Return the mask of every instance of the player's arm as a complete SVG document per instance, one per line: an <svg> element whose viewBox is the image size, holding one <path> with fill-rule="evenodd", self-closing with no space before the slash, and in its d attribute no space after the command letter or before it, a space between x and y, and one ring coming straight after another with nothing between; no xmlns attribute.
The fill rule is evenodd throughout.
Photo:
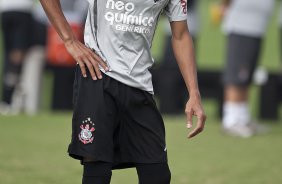
<svg viewBox="0 0 282 184"><path fill-rule="evenodd" d="M93 80L101 79L102 77L100 70L98 65L102 66L105 70L106 71L108 71L108 67L106 65L99 56L96 55L92 50L88 48L77 39L74 34L64 15L61 7L60 0L40 0L41 3L50 21L63 41L68 51L78 63L81 69L82 75L87 78L86 71L86 67L87 67L91 75Z"/></svg>
<svg viewBox="0 0 282 184"><path fill-rule="evenodd" d="M199 133L203 131L205 123L206 116L202 107L200 94L198 86L197 76L197 72L194 54L193 44L192 39L190 35L188 30L186 21L177 21L171 22L172 38L172 43L174 54L176 58L177 62L186 85L189 92L189 99L186 105L185 111L187 118L187 128L192 128L192 120L193 116L197 116L197 124L195 128L188 134L188 138L191 138L195 136Z"/></svg>

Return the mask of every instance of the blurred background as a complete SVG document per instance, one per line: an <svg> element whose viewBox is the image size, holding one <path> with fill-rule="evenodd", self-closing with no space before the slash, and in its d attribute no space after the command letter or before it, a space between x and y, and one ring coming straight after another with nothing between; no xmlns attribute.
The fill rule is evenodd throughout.
<svg viewBox="0 0 282 184"><path fill-rule="evenodd" d="M228 47L228 36L223 29L223 7L220 0L188 0L189 28L194 40L198 69L199 84L203 99L203 104L208 117L205 131L195 139L187 140L186 119L184 115L184 106L188 96L172 54L169 40L171 39L168 22L165 16L161 17L152 48L155 64L152 69L155 92L155 98L164 117L167 135L167 143L169 158L172 174L172 184L186 184L190 183L213 184L277 184L282 183L282 164L281 160L282 146L282 126L281 122L282 112L282 64L281 60L282 40L282 2L273 0L273 4L269 12L265 34L259 36L262 41L258 62L249 88L248 103L251 119L258 125L262 125L268 130L258 135L253 134L248 136L230 136L224 129L222 122L225 94L222 76L225 69ZM75 62L67 53L60 39L49 23L38 1L25 0L5 0L0 0L0 96L0 184L55 184L80 183L82 170L79 162L68 157L66 152L71 134L72 85L73 81ZM83 40L83 26L87 11L87 4L85 0L61 0L64 12L78 38ZM137 183L137 178L134 169L113 171L112 184L128 184ZM269 2L272 0L263 0L260 2Z"/></svg>

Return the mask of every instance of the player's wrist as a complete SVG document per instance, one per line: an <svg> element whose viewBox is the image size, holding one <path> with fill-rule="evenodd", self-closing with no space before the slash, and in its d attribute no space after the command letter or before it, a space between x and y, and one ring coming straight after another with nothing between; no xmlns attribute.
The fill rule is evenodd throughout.
<svg viewBox="0 0 282 184"><path fill-rule="evenodd" d="M73 44L78 41L74 36L67 36L62 39L65 45L68 46Z"/></svg>
<svg viewBox="0 0 282 184"><path fill-rule="evenodd" d="M66 45L76 43L74 42L78 41L74 35L68 34L63 36L62 35L62 39L65 44Z"/></svg>
<svg viewBox="0 0 282 184"><path fill-rule="evenodd" d="M198 89L194 89L196 90L190 90L189 93L189 97L193 99L201 99L201 97L200 93Z"/></svg>

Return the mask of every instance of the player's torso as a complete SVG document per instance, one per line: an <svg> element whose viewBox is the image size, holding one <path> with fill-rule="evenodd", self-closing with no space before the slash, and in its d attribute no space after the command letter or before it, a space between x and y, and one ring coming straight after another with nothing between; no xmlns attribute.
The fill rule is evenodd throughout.
<svg viewBox="0 0 282 184"><path fill-rule="evenodd" d="M97 6L97 10L98 22L103 22L103 25L98 24L105 29L109 28L116 31L126 33L126 32L146 34L150 34L154 31L154 27L156 23L162 9L167 4L168 0L96 0Z"/></svg>
<svg viewBox="0 0 282 184"><path fill-rule="evenodd" d="M95 42L105 59L125 69L130 70L138 63L145 63L147 64L152 62L150 51L151 44L158 20L159 17L163 9L170 0L89 0L90 6L88 17L89 21L87 22L89 26L86 25L86 34L91 34L96 40L89 44L91 46ZM87 35L86 43L92 38Z"/></svg>
<svg viewBox="0 0 282 184"><path fill-rule="evenodd" d="M186 0L88 0L90 3L88 14L85 27L85 44L96 52L108 65L111 70L105 74L127 85L141 89L146 91L153 92L151 76L149 69L152 65L154 61L151 54L150 50L157 23L163 9L171 21L179 21L186 20L187 16L187 7Z"/></svg>

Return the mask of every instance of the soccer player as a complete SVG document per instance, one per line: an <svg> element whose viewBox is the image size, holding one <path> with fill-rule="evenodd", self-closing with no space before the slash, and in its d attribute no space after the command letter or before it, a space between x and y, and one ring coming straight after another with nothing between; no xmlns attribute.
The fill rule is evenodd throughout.
<svg viewBox="0 0 282 184"><path fill-rule="evenodd" d="M84 167L82 183L87 184L106 184L110 183L112 169L136 167L140 184L170 184L170 172L167 162L167 150L165 140L164 123L153 99L153 89L151 75L148 69L152 66L153 62L150 51L151 44L157 23L163 9L171 22L172 36L172 42L177 61L189 91L190 97L186 105L187 127L192 128L192 117L197 116L198 120L195 128L188 134L188 138L192 138L203 130L206 117L201 104L201 100L197 82L197 78L192 41L187 28L187 13L186 0L89 0L89 9L85 29L85 45L79 42L74 36L62 12L59 0L40 0L50 20L63 40L66 47L78 63L74 85L74 103L72 140L68 152L74 158L81 160Z"/></svg>
<svg viewBox="0 0 282 184"><path fill-rule="evenodd" d="M258 61L263 38L266 31L267 25L274 6L275 0L223 0L224 10L226 10L223 27L228 36L227 41L227 61L224 73L224 91L225 95L223 111L223 128L226 133L234 136L245 137L249 137L261 131L263 129L252 121L248 105L248 92L251 82L253 73Z"/></svg>

